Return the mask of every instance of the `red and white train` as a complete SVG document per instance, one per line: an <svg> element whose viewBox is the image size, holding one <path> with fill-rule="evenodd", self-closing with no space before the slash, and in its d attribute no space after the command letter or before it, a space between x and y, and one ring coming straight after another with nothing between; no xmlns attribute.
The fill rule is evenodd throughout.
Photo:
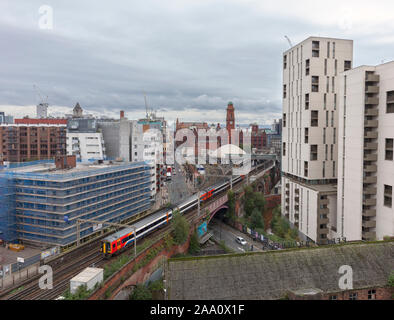
<svg viewBox="0 0 394 320"><path fill-rule="evenodd" d="M130 226L108 236L102 240L101 249L105 257L109 257L118 254L133 245L136 237L137 240L146 236L155 230L168 224L172 218L173 212L179 210L182 215L197 206L197 201L198 195L193 195L173 208L164 209L148 216L149 217L144 218ZM230 188L230 181L227 181L202 191L200 198L200 204L208 200L213 196ZM233 179L233 185L235 185L241 181L245 176L238 176ZM136 230L136 235L134 234L134 230Z"/></svg>

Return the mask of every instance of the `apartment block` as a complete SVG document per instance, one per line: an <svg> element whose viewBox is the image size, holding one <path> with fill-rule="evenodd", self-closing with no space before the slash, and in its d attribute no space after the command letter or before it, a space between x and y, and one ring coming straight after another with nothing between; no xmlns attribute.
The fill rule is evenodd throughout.
<svg viewBox="0 0 394 320"><path fill-rule="evenodd" d="M341 73L352 68L353 54L353 41L340 39L316 37L311 37L283 53L283 101L282 134L282 214L309 239L319 243L326 243L330 236L331 221L335 220L336 214L336 190L338 165L337 161L338 145L338 80Z"/></svg>
<svg viewBox="0 0 394 320"><path fill-rule="evenodd" d="M350 240L380 240L385 236L394 236L394 210L393 203L394 171L393 145L394 137L394 61L376 66L361 66L346 72L340 76L339 86L338 171L338 194L336 235L345 237Z"/></svg>
<svg viewBox="0 0 394 320"><path fill-rule="evenodd" d="M62 161L56 161L57 165L52 161L41 161L30 164L21 164L0 172L0 234L0 238L7 241L13 241L17 240L46 246L53 245L66 246L76 241L76 219L91 219L110 222L120 222L142 213L149 209L152 205L151 192L151 166L145 162L129 163L118 163L107 161L101 164L76 163L74 156L74 167L63 168ZM93 224L85 222L80 225L81 239L87 237L97 230Z"/></svg>
<svg viewBox="0 0 394 320"><path fill-rule="evenodd" d="M66 155L66 125L60 124L0 124L0 156L2 161L7 162L21 162L37 160L52 159L58 155Z"/></svg>
<svg viewBox="0 0 394 320"><path fill-rule="evenodd" d="M106 158L104 141L102 133L98 131L98 125L96 119L81 118L79 119L68 119L67 136L67 154L76 156L78 160L82 161L93 160L103 160Z"/></svg>

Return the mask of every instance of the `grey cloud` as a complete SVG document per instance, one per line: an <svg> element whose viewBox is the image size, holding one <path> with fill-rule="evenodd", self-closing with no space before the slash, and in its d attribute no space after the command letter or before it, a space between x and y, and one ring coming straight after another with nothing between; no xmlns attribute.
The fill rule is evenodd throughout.
<svg viewBox="0 0 394 320"><path fill-rule="evenodd" d="M295 43L311 35L344 36L339 27L322 26L287 16L269 16L246 3L220 0L206 1L117 1L112 3L101 1L46 1L54 10L54 31L39 30L37 26L38 15L37 11L42 1L33 0L28 2L7 1L5 6L0 4L0 43L5 44L0 52L0 105L32 105L38 101L32 85L36 83L49 98L51 104L71 107L78 100L83 107L93 112L117 112L122 109L132 114L145 111L143 91L147 91L149 105L163 113L184 112L190 109L198 109L204 112L214 110L224 112L228 101L233 101L239 118L252 122L254 113L266 121L281 114L281 53L289 47L283 35L289 35ZM381 63L370 59L374 52L386 52L387 57L394 47L378 43L369 48L368 40L358 42L355 38L355 63ZM209 121L211 119L192 119Z"/></svg>

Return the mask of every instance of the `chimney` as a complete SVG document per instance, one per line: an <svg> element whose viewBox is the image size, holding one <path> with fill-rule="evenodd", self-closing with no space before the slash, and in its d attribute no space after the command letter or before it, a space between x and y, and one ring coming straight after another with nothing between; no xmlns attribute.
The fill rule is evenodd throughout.
<svg viewBox="0 0 394 320"><path fill-rule="evenodd" d="M124 119L124 112L122 109L120 112L120 119Z"/></svg>

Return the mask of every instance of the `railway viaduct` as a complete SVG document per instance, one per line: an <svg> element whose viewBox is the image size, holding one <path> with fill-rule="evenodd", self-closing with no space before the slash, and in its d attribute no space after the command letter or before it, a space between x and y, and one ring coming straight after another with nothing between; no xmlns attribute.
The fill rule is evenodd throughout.
<svg viewBox="0 0 394 320"><path fill-rule="evenodd" d="M91 295L89 300L93 300L106 298L113 299L124 289L139 283L145 282L163 260L179 253L184 253L188 250L189 240L184 244L180 246L174 246L171 250L163 249L164 239L162 238L151 246L146 252L147 254L151 249L156 250L161 249L153 260L143 267L133 273L133 268L145 258L143 251L136 259L129 262L120 270L106 281L103 286ZM240 202L243 192L243 188L246 184L254 182L254 186L259 190L263 189L265 194L268 195L270 190L280 178L280 172L276 164L272 161L268 166L259 171L255 175L251 175L240 183L233 187L236 197L236 214L239 215L240 206ZM197 209L192 212L188 219L192 226L191 233L205 223L208 224L218 211L227 208L228 197L226 193L217 196L201 207L199 216ZM107 294L110 290L111 294ZM123 281L126 277L128 279Z"/></svg>

